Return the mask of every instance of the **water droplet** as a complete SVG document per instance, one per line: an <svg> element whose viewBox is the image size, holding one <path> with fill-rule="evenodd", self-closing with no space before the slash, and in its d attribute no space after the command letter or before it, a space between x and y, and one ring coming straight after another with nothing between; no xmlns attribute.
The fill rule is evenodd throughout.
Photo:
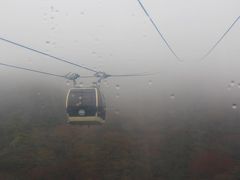
<svg viewBox="0 0 240 180"><path fill-rule="evenodd" d="M76 106L80 106L82 103L83 102L80 102L76 103Z"/></svg>
<svg viewBox="0 0 240 180"><path fill-rule="evenodd" d="M120 85L117 84L115 87L118 91L120 89Z"/></svg>
<svg viewBox="0 0 240 180"><path fill-rule="evenodd" d="M232 109L237 109L237 105L236 104L232 104Z"/></svg>
<svg viewBox="0 0 240 180"><path fill-rule="evenodd" d="M175 95L173 94L171 94L170 97L173 101L175 99Z"/></svg>
<svg viewBox="0 0 240 180"><path fill-rule="evenodd" d="M79 87L83 87L84 85L84 83L83 82L79 82Z"/></svg>
<svg viewBox="0 0 240 180"><path fill-rule="evenodd" d="M79 96L78 99L81 100L82 100L82 96Z"/></svg>
<svg viewBox="0 0 240 180"><path fill-rule="evenodd" d="M98 44L99 40L100 42L99 38L95 38L95 40Z"/></svg>
<svg viewBox="0 0 240 180"><path fill-rule="evenodd" d="M78 111L79 116L80 115L81 116L85 116L85 110L81 109Z"/></svg>
<svg viewBox="0 0 240 180"><path fill-rule="evenodd" d="M84 15L86 13L84 12L80 12L81 15Z"/></svg>
<svg viewBox="0 0 240 180"><path fill-rule="evenodd" d="M97 86L97 82L92 82L93 86L96 87Z"/></svg>
<svg viewBox="0 0 240 180"><path fill-rule="evenodd" d="M54 9L54 7L52 6L50 8L52 12Z"/></svg>
<svg viewBox="0 0 240 180"><path fill-rule="evenodd" d="M152 84L152 80L149 80L148 83L149 86L153 85Z"/></svg>
<svg viewBox="0 0 240 180"><path fill-rule="evenodd" d="M230 86L233 87L235 86L235 81L231 81Z"/></svg>
<svg viewBox="0 0 240 180"><path fill-rule="evenodd" d="M70 86L70 81L66 81L66 85L69 86Z"/></svg>
<svg viewBox="0 0 240 180"><path fill-rule="evenodd" d="M116 95L116 98L119 98L120 96L120 94L118 92Z"/></svg>
<svg viewBox="0 0 240 180"><path fill-rule="evenodd" d="M44 43L49 44L50 44L50 41L47 41Z"/></svg>
<svg viewBox="0 0 240 180"><path fill-rule="evenodd" d="M238 85L238 88L240 88L240 82Z"/></svg>

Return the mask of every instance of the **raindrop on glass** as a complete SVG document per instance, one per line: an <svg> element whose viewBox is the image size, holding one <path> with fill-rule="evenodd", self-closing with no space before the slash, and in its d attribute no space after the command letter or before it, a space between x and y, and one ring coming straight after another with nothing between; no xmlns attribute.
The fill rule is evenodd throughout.
<svg viewBox="0 0 240 180"><path fill-rule="evenodd" d="M120 85L117 84L115 87L118 91L120 89Z"/></svg>
<svg viewBox="0 0 240 180"><path fill-rule="evenodd" d="M233 81L231 81L230 86L233 87L235 86L235 82Z"/></svg>
<svg viewBox="0 0 240 180"><path fill-rule="evenodd" d="M84 86L83 82L79 82L79 87L83 87Z"/></svg>
<svg viewBox="0 0 240 180"><path fill-rule="evenodd" d="M82 12L79 14L83 15L86 13Z"/></svg>
<svg viewBox="0 0 240 180"><path fill-rule="evenodd" d="M95 38L95 42L99 43L97 42L101 41L97 38Z"/></svg>
<svg viewBox="0 0 240 180"><path fill-rule="evenodd" d="M85 116L85 110L81 109L78 111L79 116L80 115L81 116Z"/></svg>
<svg viewBox="0 0 240 180"><path fill-rule="evenodd" d="M83 103L79 102L75 104L77 105L75 106L79 106Z"/></svg>
<svg viewBox="0 0 240 180"><path fill-rule="evenodd" d="M81 100L82 100L82 96L79 96L78 99Z"/></svg>
<svg viewBox="0 0 240 180"><path fill-rule="evenodd" d="M54 7L52 6L50 8L52 12L54 9Z"/></svg>
<svg viewBox="0 0 240 180"><path fill-rule="evenodd" d="M149 86L153 85L152 84L152 80L149 80L148 83Z"/></svg>
<svg viewBox="0 0 240 180"><path fill-rule="evenodd" d="M120 96L120 94L118 92L116 95L116 98L119 98Z"/></svg>
<svg viewBox="0 0 240 180"><path fill-rule="evenodd" d="M49 44L50 44L50 41L47 41L44 43Z"/></svg>
<svg viewBox="0 0 240 180"><path fill-rule="evenodd" d="M171 100L174 100L175 99L175 95L173 94L170 95Z"/></svg>
<svg viewBox="0 0 240 180"><path fill-rule="evenodd" d="M66 85L69 86L70 86L70 81L66 81Z"/></svg>
<svg viewBox="0 0 240 180"><path fill-rule="evenodd" d="M237 105L236 104L232 104L232 109L237 109Z"/></svg>

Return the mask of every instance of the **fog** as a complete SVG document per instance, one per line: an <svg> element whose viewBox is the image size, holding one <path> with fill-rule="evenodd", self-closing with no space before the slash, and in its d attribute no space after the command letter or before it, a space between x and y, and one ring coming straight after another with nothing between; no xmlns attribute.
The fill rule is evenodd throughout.
<svg viewBox="0 0 240 180"><path fill-rule="evenodd" d="M167 143L163 145L166 151L172 151L168 132L178 142L175 148L182 147L187 138L178 139L179 131L192 131L188 137L193 137L197 151L204 149L222 135L226 137L240 132L236 129L239 125L240 91L239 67L240 47L240 21L238 21L227 35L211 54L202 61L201 58L223 34L240 14L240 1L236 0L157 0L141 0L147 10L170 45L182 61L177 60L167 47L136 0L123 0L119 1L111 0L71 0L67 1L59 0L7 0L0 2L0 19L1 25L0 38L5 38L81 65L111 74L152 73L157 73L151 76L135 77L109 78L101 83L101 89L107 100L107 118L105 127L88 129L80 128L70 129L71 133L65 132L70 138L73 134L80 137L87 134L86 142L98 141L110 131L114 131L115 126L120 128L118 133L128 140L124 133L133 133L130 139L136 137L144 139L131 144L133 149L138 148L143 151L141 157L149 163L147 168L142 168L147 172L159 166L151 162L151 152L154 160L160 140L166 138ZM72 83L64 79L6 67L0 65L0 80L1 84L0 97L0 115L1 119L0 130L8 125L3 123L15 124L11 121L16 113L27 120L22 122L33 124L35 133L35 123L44 120L55 130L65 123L65 96ZM81 76L93 75L92 72L79 68L4 42L0 40L0 63L9 64L57 74L64 75L70 72L77 73ZM183 176L161 174L156 175L155 179L191 179L182 170ZM235 152L239 152L238 143L234 140L227 150L221 150L228 153L235 160L237 156ZM171 164L178 160L179 154L174 161L159 160L160 167L166 165L167 169L171 169ZM81 79L77 81L87 87L91 85L96 79ZM208 143L202 142L202 132L214 133L206 137ZM212 149L217 149L222 141L218 140ZM0 160L0 178L5 176L5 171L2 176L1 158ZM240 166L238 162L233 170L238 172ZM152 175L147 175L142 179L154 179ZM0 145L0 150L5 149L5 145ZM98 154L98 143L96 148L94 152ZM212 178L219 178L213 175L206 178ZM110 176L104 179L117 179ZM224 143L229 141L223 138ZM51 118L55 119L51 124ZM79 177L91 177L83 175ZM94 163L101 161L97 159Z"/></svg>
<svg viewBox="0 0 240 180"><path fill-rule="evenodd" d="M206 95L213 92L223 96L229 83L238 80L239 35L240 23L238 22L228 35L208 58L203 61L199 60L226 30L239 14L240 3L236 0L226 1L222 0L202 1L179 1L173 0L169 1L163 0L157 2L151 1L142 2L174 50L184 62L179 62L170 52L149 21L140 7L137 1L71 1L67 2L50 0L32 1L28 0L22 1L11 0L2 3L0 8L1 32L1 37L9 39L66 59L76 63L112 74L151 72L158 72L159 74L153 77L142 78L110 79L111 85L120 83L124 85L122 89L141 88L147 85L150 78L153 83L152 88L157 89L156 93L164 89L170 93L177 93L178 89L198 93L204 91ZM1 62L37 69L60 74L65 74L69 72L75 72L81 75L89 75L88 71L65 64L6 43L1 41ZM58 79L1 67L1 78L3 82L8 81L21 82L32 81L40 79L44 81L56 81Z"/></svg>

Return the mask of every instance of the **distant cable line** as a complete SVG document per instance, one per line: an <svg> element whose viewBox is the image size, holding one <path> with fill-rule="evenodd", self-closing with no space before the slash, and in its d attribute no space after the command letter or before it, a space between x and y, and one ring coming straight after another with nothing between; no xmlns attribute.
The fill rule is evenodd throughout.
<svg viewBox="0 0 240 180"><path fill-rule="evenodd" d="M78 75L78 77L76 78L81 77L78 74L73 73L69 73L65 75L61 75L47 72L37 70L24 67L17 66L3 63L0 62L0 66L3 66L12 68L19 69L23 70L37 73L46 75L51 76L53 76L67 79L71 80L73 79L70 79L70 76L73 75ZM82 79L83 78L91 78L96 76L81 76Z"/></svg>
<svg viewBox="0 0 240 180"><path fill-rule="evenodd" d="M91 76L80 76L79 74L73 73L68 73L65 75L61 75L48 72L41 71L29 68L17 66L4 63L1 63L0 61L0 66L4 66L10 68L18 69L31 72L42 74L50 76L58 77L66 79L75 81L76 79L81 78L92 78L99 77L95 75ZM123 74L113 75L105 74L104 72L103 76L98 76L103 79L111 77L115 78L118 77L130 77L145 76L149 76L158 74L160 73L152 73L132 74Z"/></svg>
<svg viewBox="0 0 240 180"><path fill-rule="evenodd" d="M144 12L147 16L154 27L157 31L160 36L167 46L168 48L171 52L177 59L177 60L182 61L177 55L168 42L164 36L161 32L159 28L158 28L156 24L153 20L144 6L141 2L140 0L137 0Z"/></svg>
<svg viewBox="0 0 240 180"><path fill-rule="evenodd" d="M57 57L47 53L37 50L27 46L21 44L7 39L0 37L0 41L1 40L3 41L14 45L28 50L44 55L54 59L58 61L59 61L70 64L74 66L76 66L87 70L92 72L96 72L94 73L99 72L95 70L81 65L79 65L75 63L69 61L62 58Z"/></svg>
<svg viewBox="0 0 240 180"><path fill-rule="evenodd" d="M209 56L214 50L218 45L224 38L234 26L238 21L240 19L240 15L231 25L227 30L220 38L212 47L208 52L207 50L207 53L199 60L203 60Z"/></svg>
<svg viewBox="0 0 240 180"><path fill-rule="evenodd" d="M28 68L22 67L17 66L3 63L0 63L1 66L4 66L12 68L19 69L32 72L43 74L51 76L60 77L64 78L65 76L64 75L60 75L46 72L36 70Z"/></svg>

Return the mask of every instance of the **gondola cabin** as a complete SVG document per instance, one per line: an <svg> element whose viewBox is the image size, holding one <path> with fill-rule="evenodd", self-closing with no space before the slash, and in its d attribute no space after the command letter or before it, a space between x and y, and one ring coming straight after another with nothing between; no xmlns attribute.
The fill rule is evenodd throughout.
<svg viewBox="0 0 240 180"><path fill-rule="evenodd" d="M104 98L100 91L97 87L93 87L95 88L71 88L68 93L67 95L66 102L66 109L68 117L68 121L70 124L89 125L100 125L104 123L105 123L105 117L106 111Z"/></svg>

